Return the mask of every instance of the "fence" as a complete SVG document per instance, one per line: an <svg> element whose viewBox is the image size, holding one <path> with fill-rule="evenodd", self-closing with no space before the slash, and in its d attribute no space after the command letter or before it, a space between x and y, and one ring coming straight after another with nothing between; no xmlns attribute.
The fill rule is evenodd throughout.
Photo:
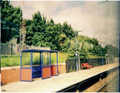
<svg viewBox="0 0 120 93"><path fill-rule="evenodd" d="M15 54L16 50L16 44L8 43L4 44L1 44L1 54L4 55Z"/></svg>
<svg viewBox="0 0 120 93"><path fill-rule="evenodd" d="M37 49L46 50L50 50L50 47L46 47L34 46L23 45L10 43L5 43L7 44L1 44L1 55L13 55L21 53L19 51L19 50L28 49Z"/></svg>
<svg viewBox="0 0 120 93"><path fill-rule="evenodd" d="M66 73L67 73L71 72L76 71L76 59L67 59L66 62Z"/></svg>
<svg viewBox="0 0 120 93"><path fill-rule="evenodd" d="M67 59L66 62L66 73L67 73L71 72L76 71L76 59ZM86 59L85 62L82 62L84 61L80 60L81 63L88 63L88 64L93 66L94 67L103 65L102 64L102 58L96 58L92 59ZM119 58L114 57L113 59L113 57L111 58L107 57L109 58L103 58L103 61L104 65L112 63L119 62ZM79 64L79 61L78 62ZM79 67L79 66L78 65L78 67Z"/></svg>

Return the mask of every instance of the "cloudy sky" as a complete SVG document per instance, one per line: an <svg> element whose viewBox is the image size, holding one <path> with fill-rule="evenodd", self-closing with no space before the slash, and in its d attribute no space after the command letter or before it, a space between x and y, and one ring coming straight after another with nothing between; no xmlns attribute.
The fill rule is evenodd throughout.
<svg viewBox="0 0 120 93"><path fill-rule="evenodd" d="M48 21L51 17L53 19L55 23L59 23L64 24L62 23L66 21L71 25L74 30L77 30L82 29L82 33L81 31L79 34L91 37L92 38L96 38L100 41L102 41L102 46L107 45L105 44L110 44L114 45L118 47L119 45L119 32L118 27L119 29L118 18L118 2L116 1L112 2L106 1L13 1L9 2L15 7L20 6L23 11L23 18L26 19L32 19L32 15L38 11L40 11L40 13L46 17Z"/></svg>

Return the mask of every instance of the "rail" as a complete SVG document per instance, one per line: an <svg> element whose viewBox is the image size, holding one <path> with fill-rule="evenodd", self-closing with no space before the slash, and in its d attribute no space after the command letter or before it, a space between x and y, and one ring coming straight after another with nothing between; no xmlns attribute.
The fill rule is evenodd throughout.
<svg viewBox="0 0 120 93"><path fill-rule="evenodd" d="M112 80L111 80L107 83L101 88L96 92L104 92L103 89L106 88L107 85L111 83L114 79L118 77L120 75L115 76ZM115 91L113 92L117 92L119 91ZM106 90L105 92L107 92ZM111 90L110 92L112 92Z"/></svg>

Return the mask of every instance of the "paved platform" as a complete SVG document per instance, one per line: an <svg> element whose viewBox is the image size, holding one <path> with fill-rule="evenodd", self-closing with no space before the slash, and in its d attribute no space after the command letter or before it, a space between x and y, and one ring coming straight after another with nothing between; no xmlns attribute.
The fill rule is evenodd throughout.
<svg viewBox="0 0 120 93"><path fill-rule="evenodd" d="M22 81L11 83L1 86L1 92L56 92L70 86L82 81L83 81L94 76L106 71L114 68L120 65L118 64L120 63L113 63L111 64L110 64L102 66L92 68L84 70L76 71L77 72L67 73L61 74L58 76L53 76L50 78L41 80L41 78L38 78L32 82L24 82Z"/></svg>

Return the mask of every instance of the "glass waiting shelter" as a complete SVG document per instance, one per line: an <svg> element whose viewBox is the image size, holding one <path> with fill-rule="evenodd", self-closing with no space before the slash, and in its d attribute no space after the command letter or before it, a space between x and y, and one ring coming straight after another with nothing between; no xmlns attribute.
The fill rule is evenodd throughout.
<svg viewBox="0 0 120 93"><path fill-rule="evenodd" d="M45 50L31 49L27 49L25 50L21 50L20 53L20 81L32 81L34 77L35 78L41 77L41 79L50 78L48 77L54 76L58 76L58 51L49 50Z"/></svg>

